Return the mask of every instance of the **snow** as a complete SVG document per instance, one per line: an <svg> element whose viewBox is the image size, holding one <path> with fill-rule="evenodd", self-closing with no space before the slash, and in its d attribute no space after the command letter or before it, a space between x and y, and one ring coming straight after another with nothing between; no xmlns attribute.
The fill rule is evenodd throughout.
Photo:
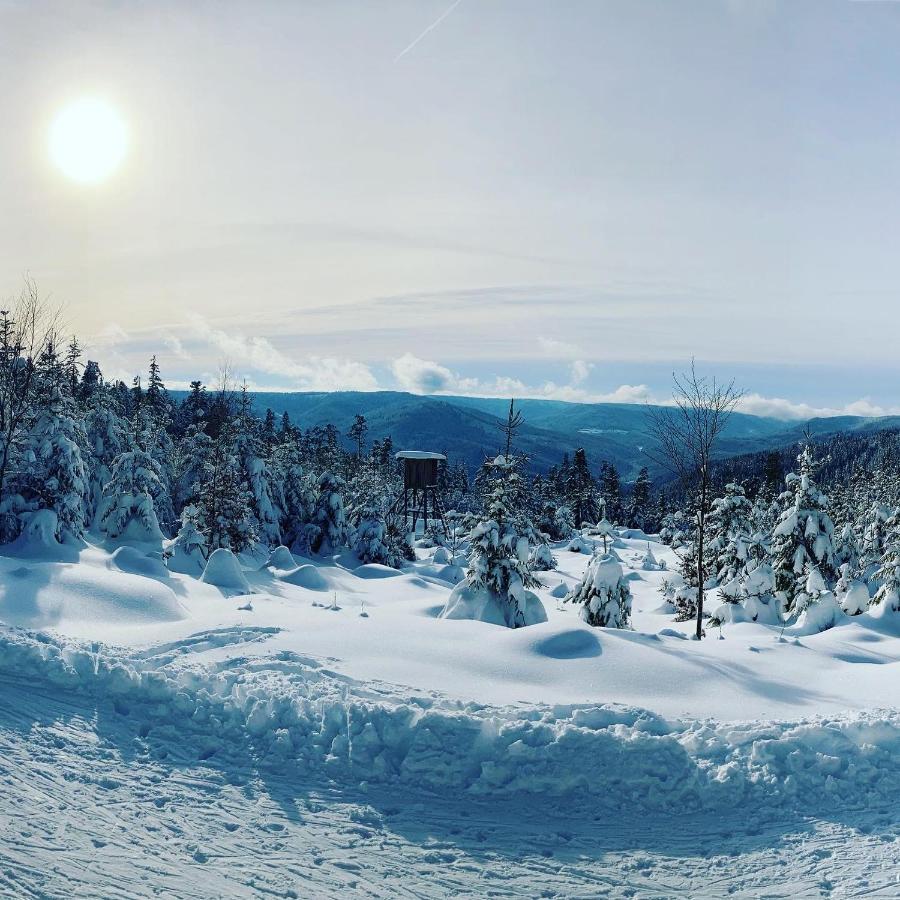
<svg viewBox="0 0 900 900"><path fill-rule="evenodd" d="M443 619L466 619L510 628L515 627L509 620L509 604L502 604L497 596L486 588L466 583L459 583L454 587L439 617ZM525 626L535 625L547 621L547 615L539 598L533 592L523 589L520 593L518 599Z"/></svg>
<svg viewBox="0 0 900 900"><path fill-rule="evenodd" d="M444 454L425 451L404 450L398 451L395 455L396 459L432 460L447 460Z"/></svg>
<svg viewBox="0 0 900 900"><path fill-rule="evenodd" d="M686 640L694 623L675 623L661 602L660 586L677 566L675 552L642 534L617 538L622 547L599 567L625 581L632 596L630 628L590 627L562 597L578 586L602 540L583 536L584 552L568 553L556 543L557 570L540 574L528 628L498 628L487 599L447 577L437 551L425 550L400 571L359 563L346 551L309 561L281 547L259 560L217 549L200 579L164 567L158 553L136 542L110 551L93 541L77 551L77 562L42 552L0 556L0 778L11 789L0 792L0 895L141 896L164 882L181 895L376 896L483 894L493 881L510 895L596 896L602 886L630 884L636 896L813 895L825 879L873 896L891 896L896 858L900 752L900 619L887 603L847 617L830 591L822 591L792 627L738 615L701 642ZM644 568L651 555L670 570ZM423 890L410 891L410 871ZM445 615L448 606L473 615Z"/></svg>
<svg viewBox="0 0 900 900"><path fill-rule="evenodd" d="M219 548L210 555L200 580L204 583L214 585L221 588L236 590L243 592L249 592L249 584L241 569L236 556L229 549Z"/></svg>

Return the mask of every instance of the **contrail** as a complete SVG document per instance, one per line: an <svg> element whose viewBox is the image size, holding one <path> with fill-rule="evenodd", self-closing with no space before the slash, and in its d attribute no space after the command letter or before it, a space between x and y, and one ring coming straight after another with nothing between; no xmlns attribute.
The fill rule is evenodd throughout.
<svg viewBox="0 0 900 900"><path fill-rule="evenodd" d="M427 27L403 50L394 58L393 63L397 62L414 48L425 36L436 28L463 0L455 0L434 22Z"/></svg>

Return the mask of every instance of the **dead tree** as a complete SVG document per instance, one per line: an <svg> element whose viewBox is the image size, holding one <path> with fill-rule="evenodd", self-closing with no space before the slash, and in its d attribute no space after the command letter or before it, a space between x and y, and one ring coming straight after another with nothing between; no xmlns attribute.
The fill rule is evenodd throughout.
<svg viewBox="0 0 900 900"><path fill-rule="evenodd" d="M649 432L656 446L647 452L682 482L688 496L695 496L696 510L695 521L696 531L697 603L696 638L701 640L704 597L704 545L707 521L713 499L711 493L711 463L718 440L743 393L735 388L733 381L725 385L698 375L692 360L690 371L681 375L673 375L673 397L671 406L648 408Z"/></svg>

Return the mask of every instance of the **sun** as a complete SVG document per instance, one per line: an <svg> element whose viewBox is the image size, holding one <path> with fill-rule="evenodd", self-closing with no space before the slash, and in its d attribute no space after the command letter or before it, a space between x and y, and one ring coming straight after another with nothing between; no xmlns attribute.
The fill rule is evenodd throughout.
<svg viewBox="0 0 900 900"><path fill-rule="evenodd" d="M128 149L128 132L126 123L114 107L102 99L85 96L65 106L55 117L49 130L48 149L50 159L66 177L76 182L88 185L101 183L114 174L124 159Z"/></svg>

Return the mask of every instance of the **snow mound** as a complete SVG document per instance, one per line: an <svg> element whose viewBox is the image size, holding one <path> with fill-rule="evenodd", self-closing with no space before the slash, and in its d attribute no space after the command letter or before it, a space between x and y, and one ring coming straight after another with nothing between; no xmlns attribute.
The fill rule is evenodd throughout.
<svg viewBox="0 0 900 900"><path fill-rule="evenodd" d="M297 564L291 552L287 547L282 545L272 550L265 565L276 570L290 570L296 568Z"/></svg>
<svg viewBox="0 0 900 900"><path fill-rule="evenodd" d="M549 592L552 597L559 599L565 598L569 593L569 589L564 582L560 581L559 584L552 588Z"/></svg>
<svg viewBox="0 0 900 900"><path fill-rule="evenodd" d="M167 578L170 572L160 558L144 554L131 546L123 546L115 550L108 563L109 567L124 572L151 578Z"/></svg>
<svg viewBox="0 0 900 900"><path fill-rule="evenodd" d="M29 566L23 566L7 574L0 583L0 619L11 624L32 628L63 627L78 634L93 633L97 622L116 626L175 621L188 618L172 589L156 580L124 572L81 566L42 562Z"/></svg>
<svg viewBox="0 0 900 900"><path fill-rule="evenodd" d="M123 655L107 649L4 628L0 630L0 675L9 680L21 679L50 691L86 697L109 714L124 706L150 742L172 742L214 751L250 753L260 766L283 767L286 761L358 785L361 781L411 787L418 792L498 798L519 795L561 799L591 809L678 812L778 809L796 809L805 814L875 804L888 809L900 802L900 711L890 710L786 722L716 723L712 721L671 722L640 708L610 705L486 707L385 692L373 696L364 683L335 677L314 662L284 651L275 657L240 658L207 669L172 647ZM588 649L569 631L534 646L561 657ZM266 635L242 634L241 640L265 639Z"/></svg>
<svg viewBox="0 0 900 900"><path fill-rule="evenodd" d="M453 585L460 583L465 577L465 571L462 566L455 564L448 564L440 568L436 573L436 577Z"/></svg>
<svg viewBox="0 0 900 900"><path fill-rule="evenodd" d="M795 628L791 629L790 634L797 636L812 635L830 629L847 618L833 593L827 591L822 593L816 601L810 603L799 616Z"/></svg>
<svg viewBox="0 0 900 900"><path fill-rule="evenodd" d="M437 565L449 565L452 561L451 555L448 549L443 547L438 547L432 557L432 562Z"/></svg>
<svg viewBox="0 0 900 900"><path fill-rule="evenodd" d="M277 576L281 581L310 590L321 591L329 589L329 583L314 564L303 564L278 574Z"/></svg>
<svg viewBox="0 0 900 900"><path fill-rule="evenodd" d="M369 563L360 566L352 571L358 577L365 579L380 579L398 576L402 574L399 570L381 564L373 563Z"/></svg>
<svg viewBox="0 0 900 900"><path fill-rule="evenodd" d="M218 548L210 555L200 580L205 583L221 588L243 592L250 592L249 584L237 559L230 550L223 548Z"/></svg>
<svg viewBox="0 0 900 900"><path fill-rule="evenodd" d="M483 587L478 587L465 583L460 583L453 589L439 618L448 619L466 619L513 628L513 623L508 621L507 610L495 594ZM532 592L523 589L519 605L523 609L525 626L547 622L546 611L540 599Z"/></svg>

